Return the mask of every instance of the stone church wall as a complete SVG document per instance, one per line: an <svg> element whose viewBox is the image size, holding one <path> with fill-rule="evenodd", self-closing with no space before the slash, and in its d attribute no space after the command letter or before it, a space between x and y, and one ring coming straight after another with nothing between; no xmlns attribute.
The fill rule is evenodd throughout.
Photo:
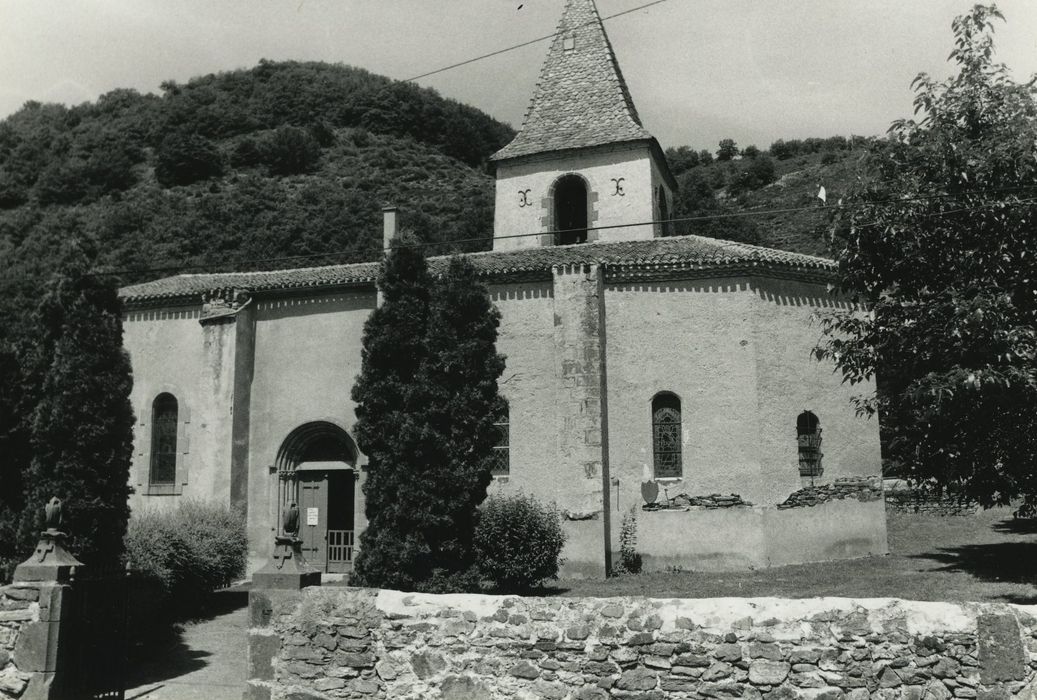
<svg viewBox="0 0 1037 700"><path fill-rule="evenodd" d="M810 316L829 302L822 286L752 277L608 285L606 299L611 464L613 478L621 480L612 505L619 513L641 504L640 482L652 479L651 401L656 392L669 391L681 398L683 433L683 477L657 480L663 488L688 494L735 493L757 505L775 505L800 488L795 420L802 410L811 410L821 418L825 471L818 483L827 483L839 477L877 474L881 470L876 422L857 417L850 402L852 395L868 391L868 386L846 387L830 368L809 356L821 333Z"/></svg>
<svg viewBox="0 0 1037 700"><path fill-rule="evenodd" d="M350 391L361 368L361 346L363 326L375 304L375 293L370 291L260 301L257 307L255 359L256 372L251 389L249 515L250 560L259 566L268 558L273 544L273 528L276 523L277 475L270 472L282 443L292 430L309 422L329 421L354 436L355 413ZM358 533L365 527L361 473L354 503L354 527ZM361 454L358 467L367 463Z"/></svg>
<svg viewBox="0 0 1037 700"><path fill-rule="evenodd" d="M748 698L828 700L986 698L1033 698L1037 650L1037 609L1031 606L910 602L896 599L736 599L660 600L640 598L528 598L463 595L430 595L343 588L309 588L299 592L251 592L247 700L346 698L473 700L496 698L603 700L610 698Z"/></svg>
<svg viewBox="0 0 1037 700"><path fill-rule="evenodd" d="M625 144L562 155L556 154L497 164L494 232L501 236L528 234L554 230L552 188L558 178L569 173L577 173L584 178L588 186L589 208L588 225L592 227L648 221L653 210L653 182L650 151L647 143ZM642 226L591 231L588 240L610 241L651 239L655 237L654 226ZM543 241L537 235L519 238L502 238L494 241L494 250L509 250L553 245L553 241Z"/></svg>
<svg viewBox="0 0 1037 700"><path fill-rule="evenodd" d="M754 348L739 342L750 335L754 300L743 279L719 279L610 285L606 291L606 332L611 464L614 483L613 513L623 513L642 504L641 482L653 479L652 400L658 392L672 392L681 399L683 476L679 479L659 479L660 485L689 493L738 493L754 503L764 494L754 483L758 475L757 455L754 449L757 401L755 385Z"/></svg>
<svg viewBox="0 0 1037 700"><path fill-rule="evenodd" d="M604 576L610 551L618 551L619 521L642 504L641 483L653 479L651 399L660 391L674 392L682 401L683 476L657 480L668 494L736 494L766 512L800 488L794 423L800 410L813 410L821 419L825 470L818 482L879 472L877 425L856 417L848 401L853 392L831 370L808 357L820 333L809 316L828 302L820 285L745 277L607 284L596 265L554 269L551 280L491 285L491 297L502 313L498 349L508 358L500 389L510 405L510 474L495 479L490 493L526 493L556 504L565 515L567 576ZM138 416L132 506L173 506L179 499L147 491L151 403L161 391L172 392L181 402L177 494L247 504L251 569L268 558L276 519L278 449L292 430L312 421L330 421L352 435L355 418L350 392L361 365L362 328L376 300L372 290L253 299L235 314L201 322L205 310L194 307L128 312L126 338L137 379L132 397ZM738 566L769 566L798 551L809 562L830 549L838 558L873 554L886 526L879 511L865 534L856 519L825 519L818 510L806 523L819 533L814 547L779 545L759 528L777 529L801 515L691 514L676 523L672 515L655 516L640 534L646 555L660 567L716 568L721 561L741 562ZM365 528L362 469L353 504L356 535ZM686 541L685 556L674 559L670 548Z"/></svg>
<svg viewBox="0 0 1037 700"><path fill-rule="evenodd" d="M838 478L881 474L881 462L878 420L857 416L850 399L875 391L872 381L850 386L830 361L819 362L810 354L823 335L816 314L834 310L848 310L846 305L837 307L823 285L761 277L753 279L753 289L756 295L753 342L756 348L756 374L758 390L758 433L755 441L759 454L761 481L783 497L800 488L795 420L802 411L809 410L818 417L822 431L823 473L816 483L831 483Z"/></svg>
<svg viewBox="0 0 1037 700"><path fill-rule="evenodd" d="M125 320L124 344L130 355L134 378L131 399L136 415L131 483L136 492L131 497L131 508L172 508L178 500L174 495L230 502L230 474L233 416L230 408L234 390L235 323L222 323L201 326L201 307L196 306L130 311ZM175 485L170 491L151 489L148 484L151 456L151 415L154 399L163 392L174 394L178 403L178 449Z"/></svg>
<svg viewBox="0 0 1037 700"><path fill-rule="evenodd" d="M607 497L603 480L608 471L604 450L608 435L603 434L601 300L600 272L596 266L557 267L549 287L537 284L494 287L492 296L503 314L498 349L509 359L500 386L511 410L511 476L497 479L490 493L529 493L544 502L553 503L567 516L563 523L567 536L565 576L605 576L606 566L605 534L608 515L601 506Z"/></svg>
<svg viewBox="0 0 1037 700"><path fill-rule="evenodd" d="M694 508L683 510L636 510L638 547L645 571L726 571L756 569L799 563L818 562L886 554L888 550L883 501L879 498L864 502L854 499L836 500L811 507L780 509L773 506L745 506L720 509Z"/></svg>

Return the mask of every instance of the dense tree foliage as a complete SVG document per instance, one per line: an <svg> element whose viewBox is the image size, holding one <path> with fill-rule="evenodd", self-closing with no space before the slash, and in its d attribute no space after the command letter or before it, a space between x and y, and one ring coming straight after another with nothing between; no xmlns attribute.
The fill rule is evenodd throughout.
<svg viewBox="0 0 1037 700"><path fill-rule="evenodd" d="M739 154L739 150L736 143L733 139L728 138L720 141L716 156L718 161L729 161Z"/></svg>
<svg viewBox="0 0 1037 700"><path fill-rule="evenodd" d="M223 164L221 156L214 143L199 134L175 131L163 137L157 149L155 167L155 176L159 183L168 187L179 185L186 185L220 175L223 171Z"/></svg>
<svg viewBox="0 0 1037 700"><path fill-rule="evenodd" d="M358 584L410 590L465 590L479 585L472 544L479 505L485 498L490 478L490 460L496 437L493 407L498 404L497 381L505 363L495 349L499 316L468 262L454 258L441 281L433 282L421 252L405 243L389 252L378 282L384 301L371 315L364 330L361 373L352 391L357 413L356 432L359 446L370 459L369 475L364 487L368 527L363 534L353 580Z"/></svg>
<svg viewBox="0 0 1037 700"><path fill-rule="evenodd" d="M859 399L862 411L880 414L890 439L890 454L906 475L942 486L993 506L1023 495L1031 508L1037 501L1037 258L1033 235L1037 212L1037 92L1032 81L1024 85L1013 82L1004 66L993 61L993 20L1002 18L994 7L978 6L953 22L957 75L941 83L921 74L914 83L919 121L895 121L888 140L874 145L845 235L846 247L840 258L840 290L871 310L869 315L843 314L828 319L821 356L832 358L851 383L878 375L880 392Z"/></svg>
<svg viewBox="0 0 1037 700"><path fill-rule="evenodd" d="M129 513L128 502L133 415L129 400L132 384L129 359L122 345L122 309L113 284L86 274L88 257L73 249L44 289L34 316L35 337L21 340L17 375L24 392L17 406L15 440L27 440L29 449L18 449L15 454L28 461L20 465L21 509L15 552L27 556L38 538L44 504L55 495L65 503L63 527L72 533L71 550L92 565L118 564Z"/></svg>
<svg viewBox="0 0 1037 700"><path fill-rule="evenodd" d="M818 255L833 256L830 217L815 196L823 183L832 202L845 197L858 178L858 163L874 138L832 136L789 141L777 140L766 152L751 144L742 149L740 158L714 159L709 150L697 151L689 146L667 149L664 154L679 185L674 204L675 216L692 220L676 223L672 230L678 234L696 234Z"/></svg>

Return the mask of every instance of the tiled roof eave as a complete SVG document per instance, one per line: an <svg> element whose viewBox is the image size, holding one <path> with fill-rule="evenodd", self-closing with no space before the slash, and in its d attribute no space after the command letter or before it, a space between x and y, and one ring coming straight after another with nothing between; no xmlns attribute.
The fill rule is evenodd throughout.
<svg viewBox="0 0 1037 700"><path fill-rule="evenodd" d="M827 283L835 279L835 266L820 263L809 265L780 262L737 259L716 260L688 259L621 261L599 261L590 258L582 260L545 262L539 264L477 271L477 276L486 282L499 284L549 281L552 277L552 269L560 265L600 264L607 282L652 281L702 278L737 275L747 275L790 279L818 283ZM345 281L317 282L299 285L270 286L242 284L236 287L250 293L258 299L326 293L341 290L375 290L375 277ZM203 294L224 289L224 284L181 292L162 292L150 294L121 294L127 309L201 305Z"/></svg>
<svg viewBox="0 0 1037 700"><path fill-rule="evenodd" d="M606 151L613 148L643 144L650 145L655 139L645 131L645 135L633 135L628 138L614 139L609 139L588 145L575 145L568 147L552 147L520 144L514 149L515 141L501 149L490 157L490 162L503 163L513 161L534 160L539 158L564 157L574 152L600 151Z"/></svg>
<svg viewBox="0 0 1037 700"><path fill-rule="evenodd" d="M756 261L733 260L728 262L680 262L617 264L605 264L605 282L612 283L646 281L669 281L673 280L713 278L721 276L750 276L792 280L813 283L826 284L835 280L836 269L821 265L813 266L772 263L763 263Z"/></svg>
<svg viewBox="0 0 1037 700"><path fill-rule="evenodd" d="M201 304L203 295L227 289L243 290L258 299L274 297L303 296L315 292L324 293L341 290L357 290L368 289L373 291L376 286L376 277L369 277L344 281L311 282L304 284L292 284L280 286L244 283L230 287L223 285L216 285L181 291L145 293L137 294L120 289L120 295L127 309L136 309L177 306L191 306Z"/></svg>

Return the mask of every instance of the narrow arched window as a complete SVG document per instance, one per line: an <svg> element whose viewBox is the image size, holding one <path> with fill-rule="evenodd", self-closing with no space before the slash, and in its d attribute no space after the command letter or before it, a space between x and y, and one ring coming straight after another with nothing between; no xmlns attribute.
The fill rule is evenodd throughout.
<svg viewBox="0 0 1037 700"><path fill-rule="evenodd" d="M509 403L502 397L500 397L496 408L494 428L496 435L496 444L494 445L491 466L491 473L495 476L506 476L510 474L510 412Z"/></svg>
<svg viewBox="0 0 1037 700"><path fill-rule="evenodd" d="M152 437L150 474L149 480L152 485L174 484L176 476L177 439L178 423L178 402L172 394L162 393L154 400L152 411Z"/></svg>
<svg viewBox="0 0 1037 700"><path fill-rule="evenodd" d="M582 178L576 175L565 175L555 183L553 199L556 245L567 245L587 242L588 232L588 193L586 184Z"/></svg>
<svg viewBox="0 0 1037 700"><path fill-rule="evenodd" d="M682 447L681 406L680 399L672 393L659 393L652 401L654 477L659 478L670 478L682 476Z"/></svg>
<svg viewBox="0 0 1037 700"><path fill-rule="evenodd" d="M821 445L821 430L818 417L810 411L803 411L797 418L797 435L799 468L801 477L808 477L813 478L820 477L823 471Z"/></svg>

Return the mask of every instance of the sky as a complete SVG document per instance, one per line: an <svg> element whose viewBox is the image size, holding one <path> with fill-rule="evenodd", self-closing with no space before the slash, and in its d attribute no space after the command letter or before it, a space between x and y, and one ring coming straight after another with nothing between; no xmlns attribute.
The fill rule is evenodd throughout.
<svg viewBox="0 0 1037 700"><path fill-rule="evenodd" d="M884 133L893 119L912 116L911 80L922 70L942 79L954 71L946 59L952 47L951 20L971 7L972 0L669 0L605 22L643 123L665 146L713 148L722 137L764 148L777 139ZM396 79L408 79L431 70L552 33L562 12L563 0L0 0L0 119L31 99L76 104L122 86L158 93L163 80L187 81L193 76L254 66L260 60L315 60L356 65ZM547 48L546 41L417 81L519 127ZM1020 81L1037 72L1037 0L1002 0L997 4L1007 19L996 28L998 56ZM602 17L639 6L649 0L596 0Z"/></svg>

